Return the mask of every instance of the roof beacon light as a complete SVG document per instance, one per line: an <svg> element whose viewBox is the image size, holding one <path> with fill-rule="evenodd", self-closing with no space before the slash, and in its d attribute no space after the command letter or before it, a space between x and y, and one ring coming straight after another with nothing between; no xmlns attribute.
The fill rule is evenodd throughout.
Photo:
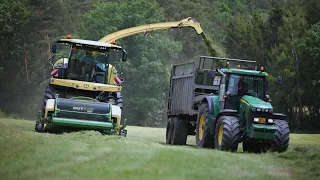
<svg viewBox="0 0 320 180"><path fill-rule="evenodd" d="M71 39L71 35L67 35L67 39Z"/></svg>
<svg viewBox="0 0 320 180"><path fill-rule="evenodd" d="M242 67L239 65L237 65L237 69L240 69Z"/></svg>
<svg viewBox="0 0 320 180"><path fill-rule="evenodd" d="M262 65L260 68L261 71L264 71L264 67Z"/></svg>

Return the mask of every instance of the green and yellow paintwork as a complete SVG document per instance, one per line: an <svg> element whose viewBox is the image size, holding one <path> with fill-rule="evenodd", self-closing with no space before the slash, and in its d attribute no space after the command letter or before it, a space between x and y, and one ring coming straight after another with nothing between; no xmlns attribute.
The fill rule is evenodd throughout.
<svg viewBox="0 0 320 180"><path fill-rule="evenodd" d="M276 138L275 132L277 128L276 127L275 125L271 124L254 124L254 123L250 126L250 130L246 132L247 137L254 139L272 140Z"/></svg>
<svg viewBox="0 0 320 180"><path fill-rule="evenodd" d="M51 78L50 80L50 84L60 86L69 87L77 89L92 91L98 91L115 92L121 92L122 87L121 86L105 84L90 82L74 80L66 79Z"/></svg>

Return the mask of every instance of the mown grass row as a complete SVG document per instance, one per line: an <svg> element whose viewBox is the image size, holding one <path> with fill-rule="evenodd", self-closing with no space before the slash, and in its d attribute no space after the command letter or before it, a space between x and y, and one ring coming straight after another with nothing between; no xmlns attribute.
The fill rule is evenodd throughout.
<svg viewBox="0 0 320 180"><path fill-rule="evenodd" d="M243 153L240 145L237 153L223 152L210 149L199 149L194 146L194 136L188 137L188 146L170 146L164 144L165 136L165 129L159 128L128 127L128 137L110 136L104 136L94 131L86 131L62 134L35 133L33 129L34 122L22 120L0 119L0 177L4 179L316 179L320 177L320 138L319 134L309 135L291 134L291 140L289 150L281 154L277 153L251 154Z"/></svg>

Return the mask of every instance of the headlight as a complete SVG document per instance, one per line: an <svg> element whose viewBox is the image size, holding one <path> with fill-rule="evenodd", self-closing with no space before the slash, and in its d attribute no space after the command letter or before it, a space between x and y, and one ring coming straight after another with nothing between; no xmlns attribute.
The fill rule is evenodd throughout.
<svg viewBox="0 0 320 180"><path fill-rule="evenodd" d="M273 119L268 119L268 123L273 123L274 122Z"/></svg>
<svg viewBox="0 0 320 180"><path fill-rule="evenodd" d="M259 108L257 108L257 111L260 112L262 110Z"/></svg>
<svg viewBox="0 0 320 180"><path fill-rule="evenodd" d="M260 123L266 123L267 121L267 119L266 118L258 117L260 118L256 118L252 119L255 121L253 122Z"/></svg>
<svg viewBox="0 0 320 180"><path fill-rule="evenodd" d="M255 108L250 109L253 111L254 111L258 110Z"/></svg>

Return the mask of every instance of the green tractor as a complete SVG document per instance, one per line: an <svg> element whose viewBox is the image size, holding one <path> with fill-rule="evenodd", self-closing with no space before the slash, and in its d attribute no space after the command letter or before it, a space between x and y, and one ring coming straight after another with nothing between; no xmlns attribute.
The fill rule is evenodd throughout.
<svg viewBox="0 0 320 180"><path fill-rule="evenodd" d="M188 135L196 135L196 146L206 148L213 148L225 151L237 151L238 144L242 142L243 150L247 152L259 152L272 151L283 152L287 150L289 143L289 127L284 114L274 113L268 94L268 85L267 80L268 76L263 67L258 71L255 65L251 65L256 61L201 56L200 61L176 65L172 67L167 113L168 119L166 133L166 144L185 145ZM237 68L230 68L233 63L238 63ZM277 83L281 84L282 78L278 76Z"/></svg>
<svg viewBox="0 0 320 180"><path fill-rule="evenodd" d="M78 130L97 130L104 134L116 134L126 136L127 132L125 129L126 123L120 125L122 114L122 108L123 98L121 92L121 84L124 79L120 77L121 73L118 70L122 67L121 60L126 61L127 54L122 47L107 43L94 41L67 38L59 40L52 45L51 49L53 56L48 60L52 66L49 84L45 89L42 108L39 112L35 127L36 132L60 132Z"/></svg>

